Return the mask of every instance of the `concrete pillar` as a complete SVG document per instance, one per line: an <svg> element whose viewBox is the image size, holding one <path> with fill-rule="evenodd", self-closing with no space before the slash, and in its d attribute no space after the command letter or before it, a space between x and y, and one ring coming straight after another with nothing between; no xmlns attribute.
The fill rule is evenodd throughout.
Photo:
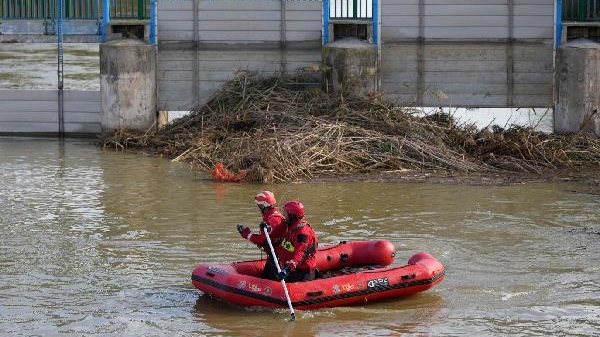
<svg viewBox="0 0 600 337"><path fill-rule="evenodd" d="M357 95L367 95L371 93L375 93L378 89L377 46L353 37L349 37L322 46L322 62L326 66L325 81L328 90L338 91L343 88Z"/></svg>
<svg viewBox="0 0 600 337"><path fill-rule="evenodd" d="M555 78L556 82L556 106L554 116L554 133L566 133L584 131L593 132L600 136L600 44L589 41L576 40L558 47Z"/></svg>
<svg viewBox="0 0 600 337"><path fill-rule="evenodd" d="M146 131L155 123L157 107L156 86L156 53L153 45L139 40L129 39L123 39L100 44L100 81L102 116L102 132L108 132L118 129L130 129Z"/></svg>

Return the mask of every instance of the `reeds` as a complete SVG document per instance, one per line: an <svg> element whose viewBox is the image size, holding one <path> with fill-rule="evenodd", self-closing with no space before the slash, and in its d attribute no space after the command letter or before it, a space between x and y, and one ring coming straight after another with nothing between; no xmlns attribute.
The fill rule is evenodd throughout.
<svg viewBox="0 0 600 337"><path fill-rule="evenodd" d="M512 126L506 130L495 126L481 130L469 124L459 125L449 114L418 115L415 110L402 108L379 97L353 97L342 92L327 93L319 89L300 89L296 79L283 76L263 77L247 72L240 72L234 79L227 83L205 104L195 109L188 115L175 121L159 131L142 133L124 130L118 130L103 137L104 147L163 155L174 160L190 163L194 169L210 171L219 161L232 171L247 170L246 180L261 182L286 182L313 178L325 175L339 175L388 171L436 169L466 172L489 172L493 171L534 172L584 163L600 164L600 139L589 134L549 135L526 127Z"/></svg>

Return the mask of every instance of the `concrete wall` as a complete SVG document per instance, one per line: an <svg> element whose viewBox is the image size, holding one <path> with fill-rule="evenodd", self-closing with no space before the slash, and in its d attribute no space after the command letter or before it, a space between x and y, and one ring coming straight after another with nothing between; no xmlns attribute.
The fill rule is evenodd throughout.
<svg viewBox="0 0 600 337"><path fill-rule="evenodd" d="M388 0L382 2L381 18L382 60L382 88L387 96L406 105L471 107L553 107L553 2L548 0L456 0L451 2L440 0ZM440 96L449 98L441 100Z"/></svg>
<svg viewBox="0 0 600 337"><path fill-rule="evenodd" d="M0 134L15 133L28 133L55 134L59 133L58 90L0 90ZM64 109L64 132L68 134L99 134L101 130L100 101L100 91L63 91Z"/></svg>
<svg viewBox="0 0 600 337"><path fill-rule="evenodd" d="M467 43L447 42L445 43L404 43L384 44L382 48L382 87L387 97L401 102L405 105L428 106L481 107L553 107L552 87L553 67L553 46L535 43L517 43L511 44L476 42ZM439 100L440 90L449 98Z"/></svg>
<svg viewBox="0 0 600 337"><path fill-rule="evenodd" d="M303 1L285 1L283 11L281 6L282 2L278 0L223 0L219 1L211 0L183 1L167 0L158 0L158 39L162 43L198 41L203 44L245 44L273 42L277 43L282 39L288 42L305 42L310 41L320 43L321 39L322 2L309 0ZM282 14L285 18L282 37L281 23Z"/></svg>
<svg viewBox="0 0 600 337"><path fill-rule="evenodd" d="M553 107L553 37L554 7L552 0L457 0L450 2L443 0L381 0L380 52L381 90L387 98L397 100L403 105L470 107ZM293 72L321 61L322 1L286 1L270 0L237 0L187 1L159 0L158 40L159 44L159 110L188 110L209 98L223 83L232 78L237 70L245 69L268 73L279 71ZM448 98L440 101L438 92L443 92Z"/></svg>
<svg viewBox="0 0 600 337"><path fill-rule="evenodd" d="M321 15L322 3L318 1L286 1L282 11L281 2L276 0L257 1L228 0L224 1L199 1L195 2L167 1L159 1L158 6L159 15L158 30L159 53L158 62L159 110L189 110L204 102L239 70L253 70L267 75L282 71L293 73L300 69L321 62ZM285 23L281 24L282 12L285 18Z"/></svg>
<svg viewBox="0 0 600 337"><path fill-rule="evenodd" d="M195 50L179 46L171 46L171 48L161 48L159 52L159 66L158 74L159 95L158 110L184 110L188 111L209 99L223 84L232 79L237 71L249 69L266 75L273 74L282 70L292 72L312 64L318 64L321 60L320 50L292 50L264 49L248 50L244 48L220 50L216 49L207 49Z"/></svg>
<svg viewBox="0 0 600 337"><path fill-rule="evenodd" d="M557 95L557 101L555 115L555 132L559 133L582 132L590 132L600 135L600 43L583 40L576 40L560 46L557 53L556 87Z"/></svg>
<svg viewBox="0 0 600 337"><path fill-rule="evenodd" d="M451 1L443 0L386 0L381 2L381 34L383 42L389 42L411 40L421 37L428 40L473 40L477 41L486 40L503 40L508 38L521 39L529 41L537 39L544 41L553 39L554 7L553 0L455 0Z"/></svg>

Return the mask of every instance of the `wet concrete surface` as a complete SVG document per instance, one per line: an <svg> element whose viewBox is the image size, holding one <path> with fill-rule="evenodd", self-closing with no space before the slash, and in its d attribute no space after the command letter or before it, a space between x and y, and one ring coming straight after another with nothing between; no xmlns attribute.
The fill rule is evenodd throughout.
<svg viewBox="0 0 600 337"><path fill-rule="evenodd" d="M58 89L58 43L0 43L0 89ZM63 48L63 88L67 90L100 90L99 43L64 43Z"/></svg>

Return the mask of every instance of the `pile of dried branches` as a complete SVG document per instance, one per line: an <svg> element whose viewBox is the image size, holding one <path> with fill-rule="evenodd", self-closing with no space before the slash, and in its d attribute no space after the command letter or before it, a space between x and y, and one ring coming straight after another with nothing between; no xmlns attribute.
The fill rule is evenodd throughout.
<svg viewBox="0 0 600 337"><path fill-rule="evenodd" d="M402 170L436 169L469 172L503 171L536 172L542 169L564 167L583 162L600 163L600 140L596 137L580 134L566 136L548 135L529 128L514 126L506 130L498 127L479 129L469 124L460 125L449 114L418 115L417 111L398 108L395 104L376 97L353 97L340 92L329 94L319 89L299 90L294 78L282 76L264 77L241 71L233 80L227 83L205 104L160 130L144 133L120 130L103 137L103 147L139 151L163 155L174 160L188 162L196 169L210 171L219 161L232 171L247 170L246 180L283 182L315 177L328 174L337 175Z"/></svg>

